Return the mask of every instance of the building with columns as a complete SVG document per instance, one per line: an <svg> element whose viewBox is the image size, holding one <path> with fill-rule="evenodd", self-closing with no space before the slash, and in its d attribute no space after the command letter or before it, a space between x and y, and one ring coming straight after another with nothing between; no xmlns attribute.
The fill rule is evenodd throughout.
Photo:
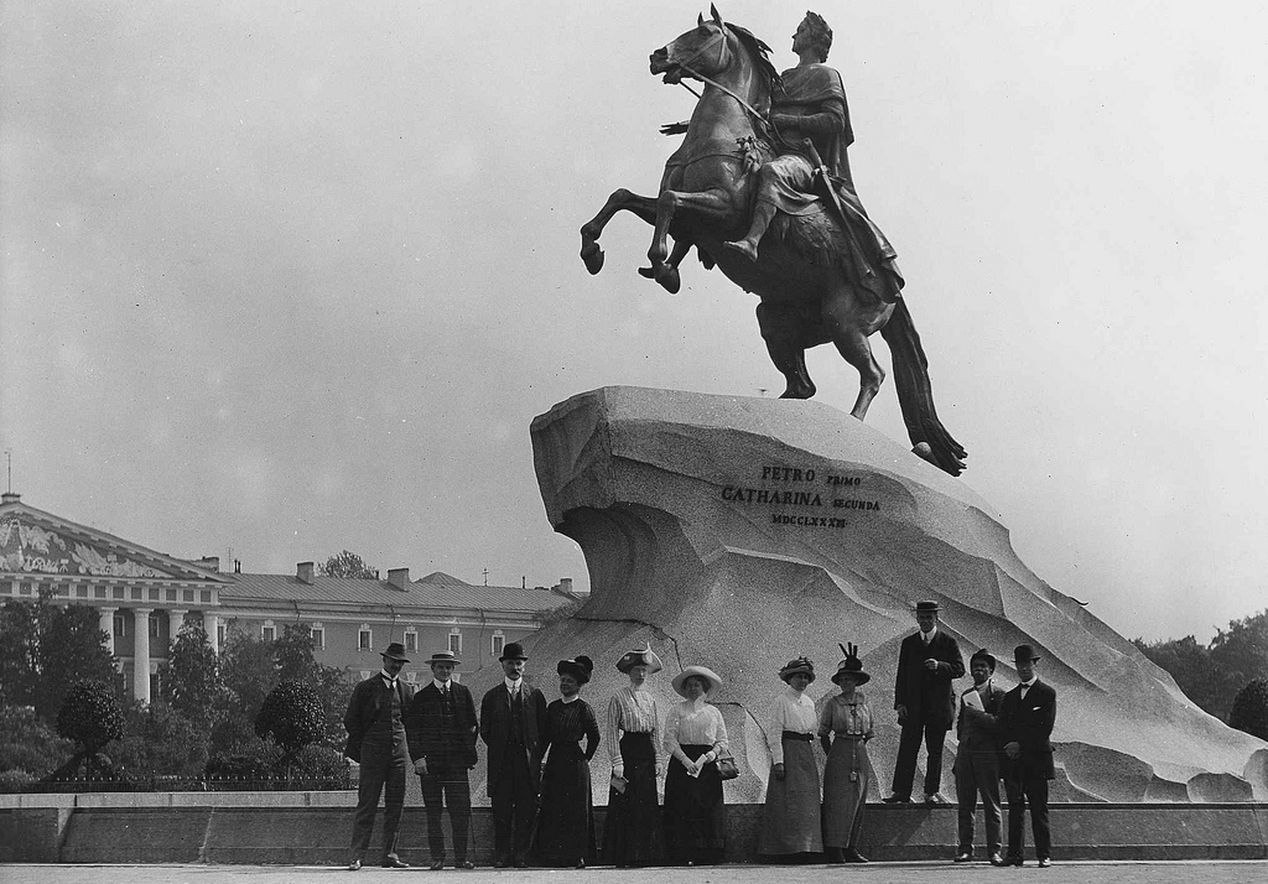
<svg viewBox="0 0 1268 884"><path fill-rule="evenodd" d="M378 654L390 641L401 641L419 663L406 668L407 680L426 680L421 662L435 651L451 649L463 659L463 672L495 664L504 643L520 640L539 627L542 618L576 600L569 578L550 588L476 586L439 572L411 582L408 568L390 569L385 581L327 577L317 574L313 562L298 563L294 574L222 573L217 557L182 560L23 504L17 493L0 496L0 603L13 599L33 601L45 589L56 603L94 606L129 695L146 703L157 689L156 680L172 641L187 618L201 621L214 650L237 632L269 640L280 636L288 625L304 629L312 636L317 660L363 679L382 665Z"/></svg>

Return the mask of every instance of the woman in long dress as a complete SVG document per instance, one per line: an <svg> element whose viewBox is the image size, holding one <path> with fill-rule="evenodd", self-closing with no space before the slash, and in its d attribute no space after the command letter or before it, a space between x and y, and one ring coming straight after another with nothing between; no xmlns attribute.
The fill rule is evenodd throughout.
<svg viewBox="0 0 1268 884"><path fill-rule="evenodd" d="M840 694L831 698L821 710L818 730L823 747L828 754L824 780L823 826L825 850L831 862L866 863L867 859L857 849L871 770L866 745L873 735L873 716L864 696L857 688L870 680L857 655L857 647L851 644L848 649L842 646L845 656L832 680L842 688Z"/></svg>
<svg viewBox="0 0 1268 884"><path fill-rule="evenodd" d="M804 860L823 852L820 798L820 776L812 743L819 726L814 702L803 693L816 676L813 662L804 656L787 662L778 674L788 687L776 697L767 719L766 737L772 758L771 774L768 781L758 853L788 861Z"/></svg>
<svg viewBox="0 0 1268 884"><path fill-rule="evenodd" d="M592 678L593 662L585 654L557 663L561 697L549 704L542 743L546 758L541 779L541 797L537 833L537 854L544 865L583 867L594 859L594 828L590 770L589 762L596 752L600 741L600 732L592 707L580 698L580 688ZM587 742L583 751L581 745L582 737Z"/></svg>
<svg viewBox="0 0 1268 884"><path fill-rule="evenodd" d="M656 831L659 825L657 782L660 771L658 748L660 728L656 699L644 687L645 679L663 668L660 659L649 647L625 653L615 665L630 678L629 685L618 690L609 702L607 720L607 737L612 767L611 785L604 834L604 861L620 867L649 865L654 862Z"/></svg>
<svg viewBox="0 0 1268 884"><path fill-rule="evenodd" d="M716 760L729 752L727 732L721 712L707 701L707 696L721 685L720 676L704 666L687 666L672 680L673 688L685 700L671 709L666 721L664 748L670 757L665 784L664 820L666 839L671 861L680 864L718 863L723 859L725 845L725 807L721 780Z"/></svg>

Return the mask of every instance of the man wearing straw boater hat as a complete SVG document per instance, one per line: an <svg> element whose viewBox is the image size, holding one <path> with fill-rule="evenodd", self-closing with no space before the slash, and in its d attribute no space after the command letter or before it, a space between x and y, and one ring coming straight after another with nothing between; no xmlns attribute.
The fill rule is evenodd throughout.
<svg viewBox="0 0 1268 884"><path fill-rule="evenodd" d="M1004 696L1000 709L1000 738L1005 754L1003 775L1009 806L1007 865L1023 866L1024 834L1024 814L1029 803L1031 815L1036 857L1041 868L1051 866L1048 799L1049 781L1056 778L1050 737L1055 724L1056 692L1051 686L1038 680L1034 671L1040 658L1028 643L1015 648L1014 663L1020 684Z"/></svg>
<svg viewBox="0 0 1268 884"><path fill-rule="evenodd" d="M949 804L940 792L943 744L955 718L955 697L951 681L966 674L963 660L956 640L938 628L939 605L933 601L920 601L914 609L919 631L905 638L901 645L896 681L894 706L901 729L901 734L890 797L883 800L887 803L910 802L917 758L922 737L926 747L927 761L924 791L927 804Z"/></svg>
<svg viewBox="0 0 1268 884"><path fill-rule="evenodd" d="M527 657L519 641L505 644L500 660L505 679L488 691L482 699L479 728L481 737L488 747L488 792L493 809L495 840L495 867L526 866L540 786L541 737L546 728L546 703L541 692L525 682L523 676Z"/></svg>
<svg viewBox="0 0 1268 884"><path fill-rule="evenodd" d="M433 654L429 662L433 678L429 684L417 691L405 717L410 755L416 772L419 776L427 818L429 846L433 870L444 869L445 853L441 810L448 804L452 832L455 868L470 869L474 866L468 856L471 809L468 771L477 761L476 745L477 721L473 698L470 689L452 679L452 675L460 661L453 652L445 650Z"/></svg>
<svg viewBox="0 0 1268 884"><path fill-rule="evenodd" d="M344 725L349 735L345 750L346 756L360 763L358 798L353 822L351 871L360 870L369 846L380 794L384 793L384 818L382 867L391 868L408 868L397 854L397 835L403 810L406 783L407 739L403 716L413 698L413 689L398 676L407 660L402 643L392 641L382 653L383 669L355 686L344 720Z"/></svg>

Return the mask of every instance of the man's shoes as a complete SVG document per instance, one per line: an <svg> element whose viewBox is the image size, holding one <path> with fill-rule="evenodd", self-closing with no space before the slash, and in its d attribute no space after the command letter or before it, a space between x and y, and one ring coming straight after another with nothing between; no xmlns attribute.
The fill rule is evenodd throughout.
<svg viewBox="0 0 1268 884"><path fill-rule="evenodd" d="M1002 864L1004 866L1015 866L1020 867L1024 866L1024 858L1021 856L1010 856L1012 855L1004 857Z"/></svg>
<svg viewBox="0 0 1268 884"><path fill-rule="evenodd" d="M989 860L990 864L997 867L1001 867L1007 864L999 852L995 852L990 855Z"/></svg>
<svg viewBox="0 0 1268 884"><path fill-rule="evenodd" d="M882 799L882 803L890 804L911 803L910 797L905 797L894 795Z"/></svg>
<svg viewBox="0 0 1268 884"><path fill-rule="evenodd" d="M961 863L970 862L972 859L972 854L971 850L965 850L957 853L954 859L954 863Z"/></svg>
<svg viewBox="0 0 1268 884"><path fill-rule="evenodd" d="M409 864L396 857L388 857L383 860L381 864L383 868L402 869L410 868Z"/></svg>
<svg viewBox="0 0 1268 884"><path fill-rule="evenodd" d="M468 870L474 869L474 864L469 860L464 859L456 861L454 868Z"/></svg>
<svg viewBox="0 0 1268 884"><path fill-rule="evenodd" d="M1050 857L1042 857L1038 859L1037 864L1039 868L1048 868L1052 866L1052 862Z"/></svg>
<svg viewBox="0 0 1268 884"><path fill-rule="evenodd" d="M847 848L844 852L844 862L849 863L867 863L870 861L865 857L855 848Z"/></svg>
<svg viewBox="0 0 1268 884"><path fill-rule="evenodd" d="M349 871L357 871L361 869L362 865L362 860L358 858L352 860L347 867Z"/></svg>
<svg viewBox="0 0 1268 884"><path fill-rule="evenodd" d="M825 860L829 863L841 863L845 862L844 854L842 848L832 847L825 848Z"/></svg>
<svg viewBox="0 0 1268 884"><path fill-rule="evenodd" d="M429 869L432 871L441 871L444 867L444 863L443 859L437 859L430 865Z"/></svg>
<svg viewBox="0 0 1268 884"><path fill-rule="evenodd" d="M586 869L586 862L584 858L578 860L576 867L578 869Z"/></svg>
<svg viewBox="0 0 1268 884"><path fill-rule="evenodd" d="M509 858L503 857L498 857L493 864L495 868L505 868L511 865Z"/></svg>
<svg viewBox="0 0 1268 884"><path fill-rule="evenodd" d="M949 805L950 803L946 798L939 793L925 794L924 803L927 805Z"/></svg>

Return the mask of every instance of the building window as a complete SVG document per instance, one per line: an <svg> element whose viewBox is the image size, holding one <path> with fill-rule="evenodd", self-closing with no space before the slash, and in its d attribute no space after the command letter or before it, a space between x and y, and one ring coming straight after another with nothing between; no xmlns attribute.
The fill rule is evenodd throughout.
<svg viewBox="0 0 1268 884"><path fill-rule="evenodd" d="M503 631L499 629L493 633L491 641L491 652L496 657L500 657L505 645L505 637Z"/></svg>
<svg viewBox="0 0 1268 884"><path fill-rule="evenodd" d="M456 626L450 630L448 637L448 650L452 653L460 656L462 652L462 636L460 631Z"/></svg>
<svg viewBox="0 0 1268 884"><path fill-rule="evenodd" d="M160 598L160 590L156 588L151 588L149 591L149 599L153 601L158 601Z"/></svg>
<svg viewBox="0 0 1268 884"><path fill-rule="evenodd" d="M113 616L114 634L117 637L125 637L127 634L127 624L128 618L121 612L115 612Z"/></svg>
<svg viewBox="0 0 1268 884"><path fill-rule="evenodd" d="M176 590L171 588L166 590L166 601L176 601Z"/></svg>
<svg viewBox="0 0 1268 884"><path fill-rule="evenodd" d="M159 620L152 613L147 617L149 626L148 627L150 638L159 638Z"/></svg>
<svg viewBox="0 0 1268 884"><path fill-rule="evenodd" d="M406 683L412 686L417 686L419 673L415 670L412 670L405 673L405 677Z"/></svg>
<svg viewBox="0 0 1268 884"><path fill-rule="evenodd" d="M223 648L226 636L226 628L224 624L218 624L216 628L217 638L217 648Z"/></svg>
<svg viewBox="0 0 1268 884"><path fill-rule="evenodd" d="M85 585L79 585L76 589L76 593L77 597L82 598L86 598L88 594L88 587Z"/></svg>
<svg viewBox="0 0 1268 884"><path fill-rule="evenodd" d="M261 627L261 638L265 641L274 641L276 638L276 628L274 622L271 620L265 620Z"/></svg>
<svg viewBox="0 0 1268 884"><path fill-rule="evenodd" d="M325 646L324 637L324 625L319 622L315 622L310 625L310 636L315 650L323 650Z"/></svg>
<svg viewBox="0 0 1268 884"><path fill-rule="evenodd" d="M358 650L367 651L372 649L372 629L367 625L363 623L358 632Z"/></svg>
<svg viewBox="0 0 1268 884"><path fill-rule="evenodd" d="M418 636L415 627L409 627L404 634L404 643L406 652L417 652L418 648Z"/></svg>

